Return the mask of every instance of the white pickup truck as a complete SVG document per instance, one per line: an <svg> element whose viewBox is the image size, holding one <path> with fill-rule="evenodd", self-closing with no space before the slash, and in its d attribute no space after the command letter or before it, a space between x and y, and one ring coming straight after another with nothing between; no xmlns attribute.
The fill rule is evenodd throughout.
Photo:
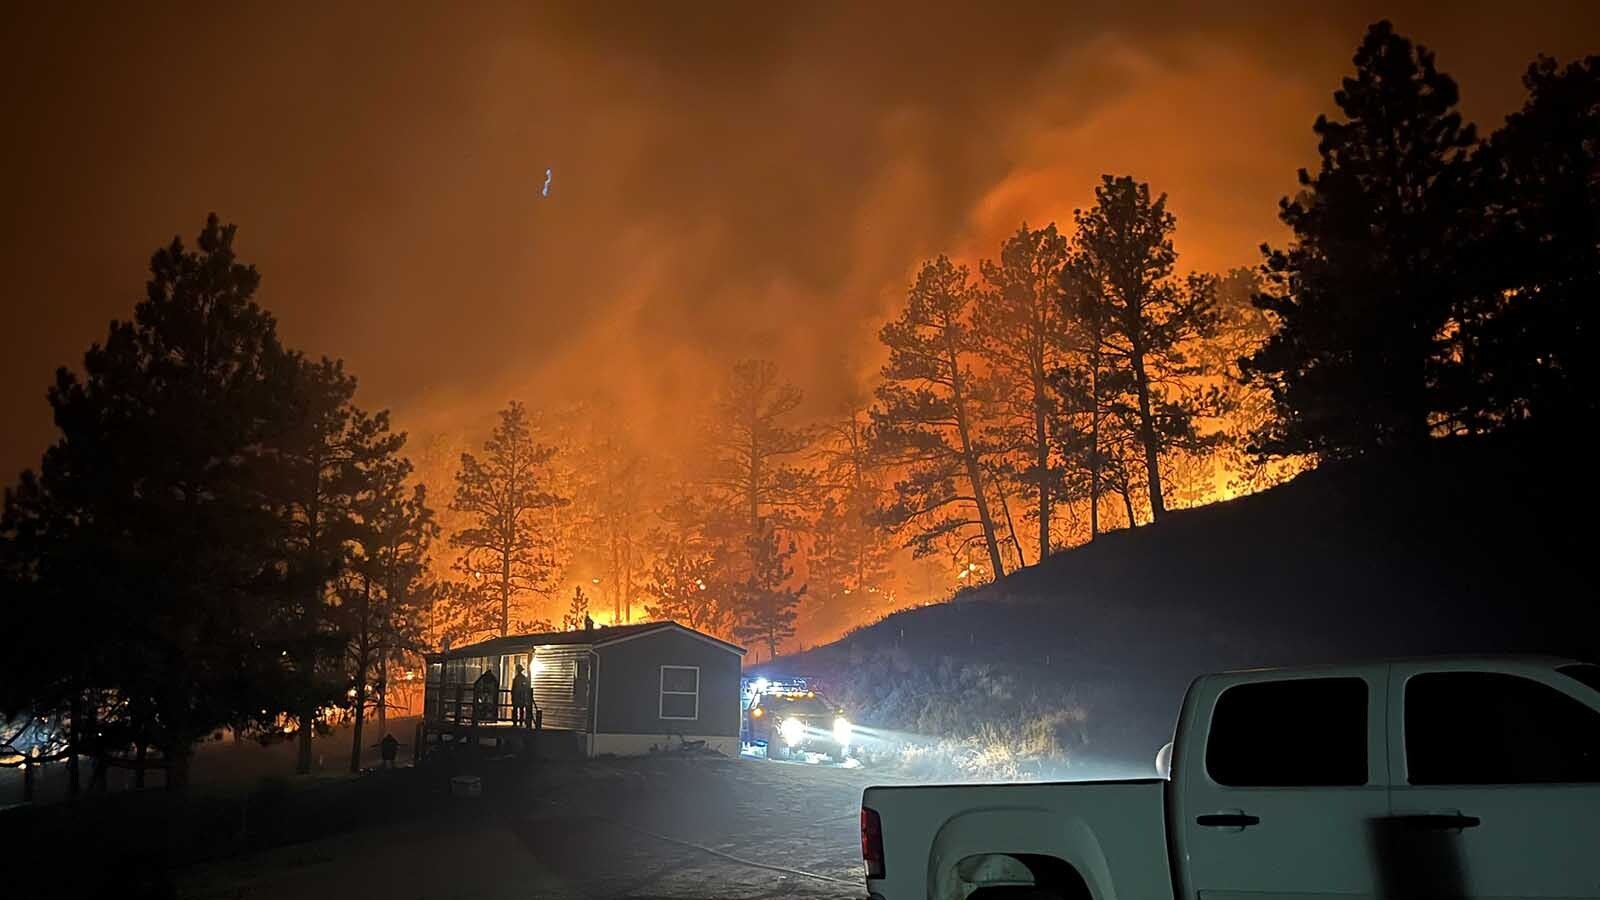
<svg viewBox="0 0 1600 900"><path fill-rule="evenodd" d="M1121 781L868 787L861 811L862 848L872 900L1035 898L1256 900L1365 897L1600 898L1600 666L1540 656L1425 659L1227 673L1198 678L1186 693L1164 777Z"/></svg>

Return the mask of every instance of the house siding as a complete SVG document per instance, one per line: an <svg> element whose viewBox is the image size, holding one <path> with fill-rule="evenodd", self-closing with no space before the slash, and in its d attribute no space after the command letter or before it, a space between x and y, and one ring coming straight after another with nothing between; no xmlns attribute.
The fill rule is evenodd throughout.
<svg viewBox="0 0 1600 900"><path fill-rule="evenodd" d="M593 665L590 647L582 645L567 646L544 646L537 649L537 658L542 667L533 677L533 691L534 701L543 714L542 727L585 731L589 730L589 712L593 678L592 671L587 681L574 691L576 669L581 662L591 669Z"/></svg>
<svg viewBox="0 0 1600 900"><path fill-rule="evenodd" d="M601 734L640 735L739 736L739 689L742 659L738 652L672 628L597 648L599 663L598 695L595 706L595 732ZM660 671L662 666L695 666L700 669L698 712L696 720L664 719L660 716Z"/></svg>

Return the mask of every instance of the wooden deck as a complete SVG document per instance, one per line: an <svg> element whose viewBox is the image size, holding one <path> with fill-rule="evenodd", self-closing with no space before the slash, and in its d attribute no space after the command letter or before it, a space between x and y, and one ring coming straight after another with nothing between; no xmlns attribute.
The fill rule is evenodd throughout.
<svg viewBox="0 0 1600 900"><path fill-rule="evenodd" d="M433 687L425 703L426 715L418 725L415 745L419 758L433 751L465 747L490 746L498 750L529 754L541 758L581 758L587 753L586 733L567 729L542 727L542 714L535 708L533 722L514 722L510 689L499 689L498 703L487 709L477 703L471 685L449 685L442 691Z"/></svg>

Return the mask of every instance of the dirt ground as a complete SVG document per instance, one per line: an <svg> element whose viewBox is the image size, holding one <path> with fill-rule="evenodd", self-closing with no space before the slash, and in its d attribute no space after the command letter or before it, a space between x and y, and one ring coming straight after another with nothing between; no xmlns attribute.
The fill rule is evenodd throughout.
<svg viewBox="0 0 1600 900"><path fill-rule="evenodd" d="M428 783L417 795L422 814L181 869L173 873L178 896L212 900L296 896L369 897L402 900L442 898L860 898L865 893L859 854L857 817L862 787L882 780L869 771L740 759L686 756L539 764L510 773L485 768L482 797L450 797L447 772L384 772L399 788L417 777Z"/></svg>

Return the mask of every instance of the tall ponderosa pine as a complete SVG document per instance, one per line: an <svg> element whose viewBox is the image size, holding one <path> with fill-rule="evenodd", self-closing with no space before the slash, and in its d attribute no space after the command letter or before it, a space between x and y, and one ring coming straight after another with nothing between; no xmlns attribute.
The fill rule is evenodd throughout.
<svg viewBox="0 0 1600 900"><path fill-rule="evenodd" d="M717 396L709 429L708 519L703 530L715 549L716 563L734 596L748 584L762 562L756 558L767 530L788 530L796 527L812 486L805 473L791 462L808 447L813 437L809 431L791 424L803 396L799 388L782 380L774 363L766 360L745 360L735 364L730 377ZM737 602L732 605L741 620L763 606Z"/></svg>
<svg viewBox="0 0 1600 900"><path fill-rule="evenodd" d="M363 444L372 435L358 432L357 423L368 429L375 423L354 407L356 380L344 371L342 362L325 359L315 362L299 359L291 392L294 410L292 425L273 448L275 490L286 529L285 549L290 589L297 618L291 629L300 637L290 655L295 662L302 697L298 715L297 773L310 773L312 761L312 737L324 697L337 696L345 673L336 649L344 642L339 620L328 612L335 580L346 570L351 543L356 537L355 502L362 485L360 465L392 453L395 446Z"/></svg>
<svg viewBox="0 0 1600 900"><path fill-rule="evenodd" d="M346 639L345 652L351 684L350 706L353 714L351 771L359 771L368 701L378 710L380 735L386 727L387 662L398 650L418 650L420 620L415 610L423 599L416 588L425 575L427 549L433 535L432 515L425 505L425 491L421 486L407 487L412 464L399 455L406 436L391 432L386 411L371 416L358 411L352 422L353 473L359 486L352 505L353 527L347 548L351 563L339 581L337 616Z"/></svg>
<svg viewBox="0 0 1600 900"><path fill-rule="evenodd" d="M1065 362L1068 328L1061 302L1061 272L1067 259L1068 243L1053 223L1034 231L1025 224L1002 244L999 262L984 260L979 269L987 287L974 313L974 323L983 354L996 381L995 394L1007 420L994 427L997 443L1009 454L1023 461L1016 468L1018 482L1035 495L1034 514L1038 527L1038 560L1051 553L1051 518L1062 484L1062 471L1055 458L1062 421L1054 379Z"/></svg>
<svg viewBox="0 0 1600 900"><path fill-rule="evenodd" d="M550 597L554 589L550 582L555 568L549 512L568 501L548 486L547 466L556 451L537 441L523 403L513 402L500 412L498 425L483 446L482 457L463 452L451 509L466 516L468 524L450 536L449 543L461 552L453 568L464 577L460 598L466 603L467 631L509 634L512 610L530 596Z"/></svg>
<svg viewBox="0 0 1600 900"><path fill-rule="evenodd" d="M1270 389L1281 414L1259 443L1263 452L1349 456L1382 446L1415 445L1447 422L1452 407L1464 286L1459 247L1466 244L1482 210L1472 210L1465 155L1475 142L1473 127L1461 122L1456 82L1436 70L1432 53L1397 34L1386 20L1371 26L1354 57L1355 72L1333 96L1345 119L1316 119L1321 166L1315 175L1300 172L1301 194L1280 202L1280 218L1295 234L1288 249L1265 249L1268 289L1257 301L1281 323L1277 332L1248 361L1246 369Z"/></svg>
<svg viewBox="0 0 1600 900"><path fill-rule="evenodd" d="M1600 56L1592 56L1563 68L1543 57L1530 66L1523 80L1529 94L1523 106L1493 135L1474 161L1487 216L1485 241L1467 251L1478 275L1477 304L1463 326L1470 381L1463 387L1461 417L1480 425L1528 419L1586 428L1600 413L1600 373L1595 349L1600 333L1600 164Z"/></svg>
<svg viewBox="0 0 1600 900"><path fill-rule="evenodd" d="M432 544L440 533L423 484L415 484L397 498L391 498L381 505L368 523L368 555L375 582L382 587L383 606L375 619L378 643L377 670L374 696L379 733L387 733L387 712L391 705L392 669L405 665L428 646L425 637L437 585L430 573Z"/></svg>
<svg viewBox="0 0 1600 900"><path fill-rule="evenodd" d="M996 579L1005 573L988 492L986 450L981 441L987 406L993 401L971 367L982 346L969 321L976 293L968 269L942 257L924 264L908 294L907 306L898 318L881 328L880 339L890 352L882 373L885 383L877 389L878 406L872 412L876 449L904 469L905 475L895 486L897 499L880 511L881 519L908 533L909 544L917 555L928 555L944 545L957 557L973 540L984 543Z"/></svg>
<svg viewBox="0 0 1600 900"><path fill-rule="evenodd" d="M1074 211L1077 233L1066 269L1066 312L1086 333L1099 335L1095 350L1102 375L1111 371L1127 393L1108 397L1112 411L1130 423L1139 443L1152 517L1158 520L1166 514L1160 465L1162 454L1170 448L1202 445L1196 422L1214 405L1195 379L1200 373L1185 351L1192 342L1209 338L1216 324L1212 304L1216 279L1196 274L1180 280L1173 275L1176 255L1171 238L1176 218L1166 209L1166 195L1153 198L1148 185L1127 177L1105 176L1096 190L1096 205L1088 211Z"/></svg>
<svg viewBox="0 0 1600 900"><path fill-rule="evenodd" d="M710 433L712 470L707 483L729 504L728 517L736 524L738 540L744 541L759 534L766 519L788 525L804 505L809 484L805 474L789 461L806 449L813 438L808 431L790 424L803 396L799 388L781 380L775 364L766 360L745 360L736 364L717 398Z"/></svg>
<svg viewBox="0 0 1600 900"><path fill-rule="evenodd" d="M775 658L779 646L793 635L799 600L806 590L804 585L797 588L790 587L794 572L789 562L798 550L794 541L785 542L772 521L761 521L756 535L751 538L749 552L752 568L739 593L737 605L738 618L733 630L735 636L741 640L758 640L767 645L769 660Z"/></svg>
<svg viewBox="0 0 1600 900"><path fill-rule="evenodd" d="M185 786L194 742L221 727L269 721L298 706L279 666L290 609L280 574L282 535L264 450L279 441L291 423L294 358L280 346L272 318L251 299L260 281L255 269L236 261L233 229L211 216L191 252L178 239L152 256L146 294L130 321L113 321L107 340L85 353L82 376L63 367L49 396L60 438L46 452L38 477L28 476L7 499L6 520L37 591L30 628L40 633L73 635L77 652L50 654L50 666L30 673L40 702L59 703L80 715L102 715L94 730L159 749L168 767L168 787ZM82 698L115 695L116 708L85 710Z"/></svg>

